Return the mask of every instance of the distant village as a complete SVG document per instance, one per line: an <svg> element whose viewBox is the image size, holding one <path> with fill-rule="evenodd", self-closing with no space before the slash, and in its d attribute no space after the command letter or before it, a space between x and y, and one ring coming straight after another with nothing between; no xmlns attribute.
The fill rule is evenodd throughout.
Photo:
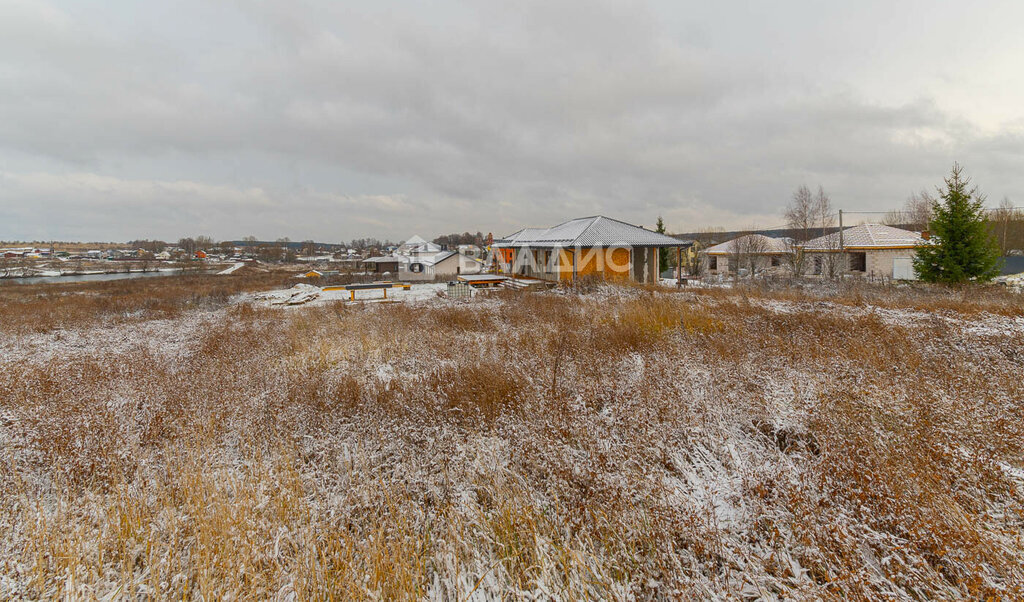
<svg viewBox="0 0 1024 602"><path fill-rule="evenodd" d="M576 218L546 227L527 227L501 237L479 232L443 235L430 240L414 235L399 243L368 238L341 244L289 240L261 241L253 237L219 243L208 237L183 238L175 243L140 239L120 246L53 243L0 248L0 278L39 277L126 272L169 271L196 271L229 274L248 266L295 266L295 276L323 285L337 283L465 281L475 286L524 281L563 283L592 278L628 281L639 283L714 281L784 277L861 278L871 281L915 281L913 260L918 248L931 244L927 217L908 202L908 209L888 215L885 224L867 221L847 226L837 224L819 205L828 200L820 190L818 200L805 188L802 206L795 194L786 229L725 232L709 230L669 235L660 221L654 230L602 215ZM1024 213L1013 208L993 215L991 226L1003 256L1002 274L1024 273Z"/></svg>

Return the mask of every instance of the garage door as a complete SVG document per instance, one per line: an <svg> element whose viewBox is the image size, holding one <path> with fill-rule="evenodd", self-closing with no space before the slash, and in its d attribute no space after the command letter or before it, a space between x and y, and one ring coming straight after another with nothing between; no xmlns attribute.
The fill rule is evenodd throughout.
<svg viewBox="0 0 1024 602"><path fill-rule="evenodd" d="M916 280L916 274L913 268L912 262L912 258L893 258L893 271L892 278L898 280Z"/></svg>

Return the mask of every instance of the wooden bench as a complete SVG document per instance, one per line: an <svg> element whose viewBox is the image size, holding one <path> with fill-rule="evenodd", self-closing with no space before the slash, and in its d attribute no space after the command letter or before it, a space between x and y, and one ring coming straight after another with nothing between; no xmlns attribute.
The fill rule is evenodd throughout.
<svg viewBox="0 0 1024 602"><path fill-rule="evenodd" d="M353 284L341 286L325 287L321 290L327 291L340 290L345 290L350 292L350 300L353 301L356 299L356 291L363 290L382 290L385 300L387 297L387 290L395 288L406 290L411 288L411 284L384 282L386 283L375 283Z"/></svg>

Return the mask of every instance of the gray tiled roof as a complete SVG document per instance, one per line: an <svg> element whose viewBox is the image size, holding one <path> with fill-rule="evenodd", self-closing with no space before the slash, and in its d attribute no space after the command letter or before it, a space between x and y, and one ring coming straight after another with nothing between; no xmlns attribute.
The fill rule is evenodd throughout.
<svg viewBox="0 0 1024 602"><path fill-rule="evenodd" d="M415 259L415 261L428 265L435 265L453 256L459 254L455 251L443 251L434 255Z"/></svg>
<svg viewBox="0 0 1024 602"><path fill-rule="evenodd" d="M574 219L546 229L540 228L527 228L513 234L494 244L498 247L561 247L565 246L596 247L622 246L651 247L684 246L691 243L603 216L594 216Z"/></svg>
<svg viewBox="0 0 1024 602"><path fill-rule="evenodd" d="M772 238L759 234L751 234L712 246L705 250L705 254L718 255L731 254L739 250L755 254L778 254L792 252L786 240L778 238Z"/></svg>
<svg viewBox="0 0 1024 602"><path fill-rule="evenodd" d="M925 241L918 233L880 224L864 224L843 229L843 248L900 248L924 245ZM812 251L830 251L839 249L839 233L837 232L810 240L802 245L805 250Z"/></svg>

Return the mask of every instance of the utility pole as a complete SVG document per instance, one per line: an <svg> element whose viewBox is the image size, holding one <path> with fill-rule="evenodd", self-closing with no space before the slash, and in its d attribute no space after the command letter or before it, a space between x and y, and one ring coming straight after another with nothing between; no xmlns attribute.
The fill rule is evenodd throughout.
<svg viewBox="0 0 1024 602"><path fill-rule="evenodd" d="M839 219L839 235L840 251L844 250L843 223L843 210L839 209L838 213Z"/></svg>

